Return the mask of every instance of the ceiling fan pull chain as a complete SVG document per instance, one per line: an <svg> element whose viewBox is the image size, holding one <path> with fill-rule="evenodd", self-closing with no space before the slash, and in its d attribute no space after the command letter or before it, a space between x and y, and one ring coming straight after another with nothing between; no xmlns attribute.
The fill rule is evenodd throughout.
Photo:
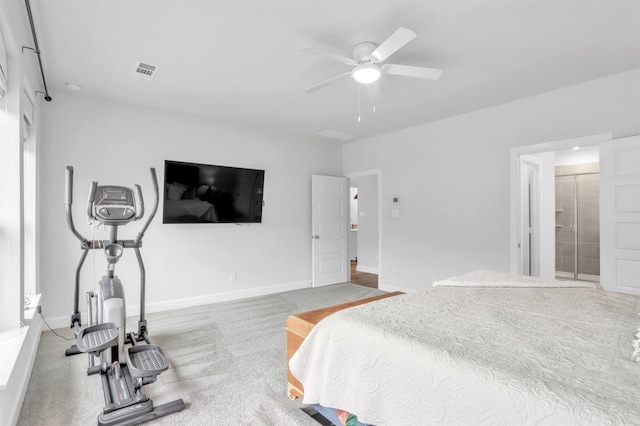
<svg viewBox="0 0 640 426"><path fill-rule="evenodd" d="M362 85L358 84L358 122L361 122L361 86Z"/></svg>

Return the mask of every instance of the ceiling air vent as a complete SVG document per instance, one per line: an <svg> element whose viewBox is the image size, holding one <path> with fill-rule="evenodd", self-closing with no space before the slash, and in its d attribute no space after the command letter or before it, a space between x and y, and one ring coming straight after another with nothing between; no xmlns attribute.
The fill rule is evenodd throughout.
<svg viewBox="0 0 640 426"><path fill-rule="evenodd" d="M341 140L342 141L346 141L354 138L355 136L348 134L330 130L326 130L316 133L317 136L321 136L333 139Z"/></svg>
<svg viewBox="0 0 640 426"><path fill-rule="evenodd" d="M134 75L140 78L148 81L152 81L155 77L159 69L159 66L152 65L145 63L141 62L137 62L135 68Z"/></svg>

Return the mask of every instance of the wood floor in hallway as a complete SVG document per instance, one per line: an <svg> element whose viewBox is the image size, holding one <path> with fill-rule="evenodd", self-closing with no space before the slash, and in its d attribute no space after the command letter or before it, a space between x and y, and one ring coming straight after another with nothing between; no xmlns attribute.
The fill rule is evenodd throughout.
<svg viewBox="0 0 640 426"><path fill-rule="evenodd" d="M378 288L378 275L374 274L356 271L357 267L357 261L351 260L351 283L371 288Z"/></svg>

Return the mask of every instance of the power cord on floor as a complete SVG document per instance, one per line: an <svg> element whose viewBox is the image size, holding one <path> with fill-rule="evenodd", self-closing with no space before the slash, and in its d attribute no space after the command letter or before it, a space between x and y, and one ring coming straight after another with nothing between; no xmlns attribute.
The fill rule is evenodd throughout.
<svg viewBox="0 0 640 426"><path fill-rule="evenodd" d="M38 313L41 317L43 320L45 324L54 335L58 336L58 337L68 341L75 340L77 340L74 338L68 338L63 336L59 334L53 329L51 327L48 323L43 315L42 316L41 308L42 307L38 306Z"/></svg>

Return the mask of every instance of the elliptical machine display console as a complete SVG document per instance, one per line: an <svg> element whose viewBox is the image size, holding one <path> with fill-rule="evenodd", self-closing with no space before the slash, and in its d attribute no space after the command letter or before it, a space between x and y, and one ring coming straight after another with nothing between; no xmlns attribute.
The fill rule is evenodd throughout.
<svg viewBox="0 0 640 426"><path fill-rule="evenodd" d="M76 344L65 351L67 356L87 352L89 360L87 375L100 374L102 381L105 405L98 417L98 425L135 425L183 410L185 406L183 400L179 399L157 406L140 390L143 386L155 382L158 375L168 369L168 362L162 350L152 342L148 335L145 314L145 270L140 251L144 234L156 214L159 201L159 192L155 168L150 169L154 192L154 204L150 215L134 240L118 240L118 228L144 217L144 204L140 185L131 188L116 186L99 186L97 181L91 183L87 205L87 216L105 227L109 237L104 240L89 240L81 235L75 227L72 214L73 186L73 168L67 165L66 172L65 199L67 223L71 231L81 242L81 258L76 270L75 279L74 309L71 315L71 326L76 336ZM115 267L125 249L134 249L140 270L140 314L137 333L126 331L125 293L123 283L115 273ZM86 293L88 326L81 329L81 313L79 309L80 272L89 251L98 249L104 252L107 262L107 271L98 283L95 292L91 291Z"/></svg>

